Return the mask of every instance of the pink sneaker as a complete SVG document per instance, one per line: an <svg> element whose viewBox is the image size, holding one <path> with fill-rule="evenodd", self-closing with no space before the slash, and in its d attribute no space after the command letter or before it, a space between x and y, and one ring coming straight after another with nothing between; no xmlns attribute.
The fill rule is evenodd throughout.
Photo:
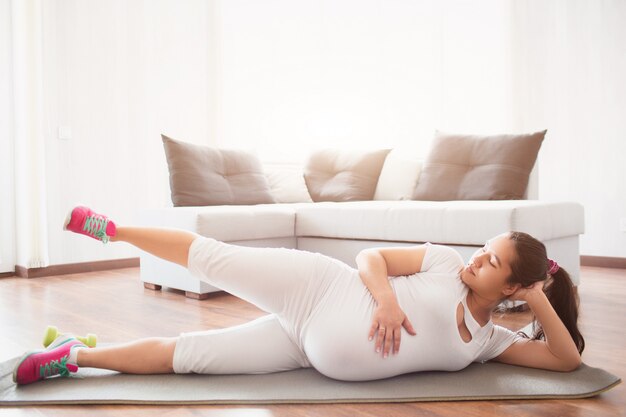
<svg viewBox="0 0 626 417"><path fill-rule="evenodd" d="M36 350L27 352L18 362L15 367L13 373L13 381L19 385L29 384L41 380L58 375L62 377L66 377L73 373L77 372L79 366L67 362L70 354L70 349L76 346L82 346L87 347L83 343L71 337L58 342L54 348L50 349Z"/></svg>
<svg viewBox="0 0 626 417"><path fill-rule="evenodd" d="M63 228L64 230L68 230L76 233L83 234L106 243L108 242L110 237L116 235L116 227L115 223L104 215L96 213L89 208L84 206L76 206L67 215Z"/></svg>

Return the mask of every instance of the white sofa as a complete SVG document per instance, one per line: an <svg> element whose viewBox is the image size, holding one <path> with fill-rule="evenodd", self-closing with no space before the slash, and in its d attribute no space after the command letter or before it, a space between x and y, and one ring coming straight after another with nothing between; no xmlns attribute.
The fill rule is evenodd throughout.
<svg viewBox="0 0 626 417"><path fill-rule="evenodd" d="M285 247L323 253L356 267L355 258L359 250L380 246L416 245L427 241L448 245L457 249L467 262L473 252L490 238L505 231L514 230L527 232L541 240L546 245L549 257L553 258L569 272L575 285L580 284L579 249L579 235L584 233L584 211L581 204L574 202L547 202L535 200L447 201L427 201L375 199L368 201L334 202L298 202L271 204L192 207L171 207L144 209L137 213L137 222L142 225L181 228L233 244L260 247ZM218 289L191 276L185 268L143 252L140 257L140 276L146 288L159 289L164 286L185 291L187 297L202 298ZM418 174L410 181L403 177L394 181L393 175L401 176L403 171L385 166L376 189L376 196L386 196L381 187L391 187L400 182L411 188L419 176L419 169L413 171ZM532 174L526 197L536 192L537 175L536 168Z"/></svg>

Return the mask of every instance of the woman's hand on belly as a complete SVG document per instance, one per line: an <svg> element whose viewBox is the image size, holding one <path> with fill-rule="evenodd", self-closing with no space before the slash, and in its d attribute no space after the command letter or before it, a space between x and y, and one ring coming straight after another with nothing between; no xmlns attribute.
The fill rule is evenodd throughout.
<svg viewBox="0 0 626 417"><path fill-rule="evenodd" d="M413 327L407 316L401 308L397 301L391 300L378 304L374 311L370 331L368 337L370 341L374 338L374 334L378 332L376 339L375 346L376 353L382 351L383 358L388 356L389 352L393 345L393 354L398 353L400 345L402 326L406 329L409 334L416 335Z"/></svg>

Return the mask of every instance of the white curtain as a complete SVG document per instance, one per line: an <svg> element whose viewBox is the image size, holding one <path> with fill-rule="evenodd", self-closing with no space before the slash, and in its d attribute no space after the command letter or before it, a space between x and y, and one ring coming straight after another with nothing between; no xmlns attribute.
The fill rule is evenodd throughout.
<svg viewBox="0 0 626 417"><path fill-rule="evenodd" d="M11 65L2 65L11 71L10 77L3 77L3 86L7 79L11 79L10 86L12 101L8 103L10 107L8 125L13 125L2 132L9 135L3 139L2 150L3 173L9 180L2 181L2 270L11 270L15 264L29 268L45 267L49 265L46 215L45 144L43 132L42 37L42 0L13 0L10 5L10 13Z"/></svg>
<svg viewBox="0 0 626 417"><path fill-rule="evenodd" d="M0 1L0 272L13 271L14 265L13 194L13 175L12 124L12 112L11 59L11 32L10 1Z"/></svg>

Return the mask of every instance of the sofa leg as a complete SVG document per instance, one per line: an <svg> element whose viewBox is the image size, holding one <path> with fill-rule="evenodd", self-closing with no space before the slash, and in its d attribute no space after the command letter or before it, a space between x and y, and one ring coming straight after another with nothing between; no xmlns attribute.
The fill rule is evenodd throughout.
<svg viewBox="0 0 626 417"><path fill-rule="evenodd" d="M207 299L210 295L212 293L198 293L187 291L185 291L185 296L188 298L194 299L201 300Z"/></svg>
<svg viewBox="0 0 626 417"><path fill-rule="evenodd" d="M144 282L144 288L156 291L158 291L162 289L162 286L157 284L147 283L149 282Z"/></svg>

